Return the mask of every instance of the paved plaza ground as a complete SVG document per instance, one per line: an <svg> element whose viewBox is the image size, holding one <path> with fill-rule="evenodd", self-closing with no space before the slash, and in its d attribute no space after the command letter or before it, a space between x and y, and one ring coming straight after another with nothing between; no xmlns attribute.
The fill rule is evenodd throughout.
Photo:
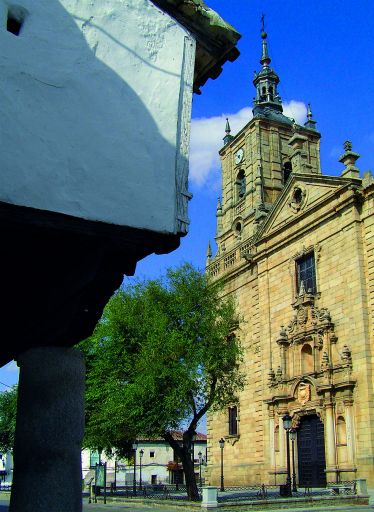
<svg viewBox="0 0 374 512"><path fill-rule="evenodd" d="M95 510L98 512L105 512L103 511L112 512L130 511L139 512L148 512L151 510L157 510L160 512L173 512L176 510L183 512L183 507L174 508L146 507L135 507L131 504L127 505L111 505L96 504L94 505L84 505L83 510L88 512ZM343 507L320 508L316 507L308 508L286 509L279 509L283 512L326 512L326 510L333 512L349 512L353 511L360 512L374 511L374 505L367 506ZM276 512L276 509L265 509L271 512ZM232 508L233 512L235 512L235 508ZM202 510L198 508L196 511Z"/></svg>
<svg viewBox="0 0 374 512"><path fill-rule="evenodd" d="M178 509L167 507L164 508L159 506L146 506L135 505L131 503L125 504L117 504L109 503L105 505L100 503L96 504L91 504L83 503L83 512L89 512L93 511L100 512L148 512L151 510L156 510L159 512L172 512L176 510L183 512L183 507L178 507ZM334 507L329 507L328 509L315 507L309 508L285 509L281 509L281 512L326 512L326 510L333 512L361 512L374 511L374 505L369 505L367 506ZM0 512L8 512L8 500L0 500ZM276 512L276 509L272 509L272 512Z"/></svg>
<svg viewBox="0 0 374 512"><path fill-rule="evenodd" d="M148 512L151 510L156 510L159 512L173 512L175 511L184 512L184 506L175 507L169 506L151 505L145 506L140 504L128 503L119 504L117 503L108 503L104 505L103 503L92 504L88 504L86 497L83 501L83 512L105 512ZM279 512L363 512L374 511L374 492L371 492L371 505L363 506L341 506L324 508L314 507L303 507L299 508L279 509ZM9 497L6 496L2 497L0 495L0 512L8 512ZM273 512L277 512L277 509L265 509ZM202 509L196 508L196 512ZM234 507L233 512L236 511ZM242 507L239 508L243 511Z"/></svg>
<svg viewBox="0 0 374 512"><path fill-rule="evenodd" d="M156 507L135 507L131 504L122 506L116 505L110 505L108 508L108 505L96 504L98 505L84 505L83 511L88 511L95 510L98 512L104 512L105 510L108 512L133 511L136 512L148 512L151 510L157 510L160 512L171 512L175 510L183 511L183 507L178 507L178 509L164 508ZM328 509L329 511L334 512L345 512L352 511L361 512L365 511L374 510L374 506L361 506L359 507L333 507ZM316 508L312 508L284 509L280 512L326 512L326 508ZM271 512L276 511L273 508ZM201 509L195 509L198 511Z"/></svg>

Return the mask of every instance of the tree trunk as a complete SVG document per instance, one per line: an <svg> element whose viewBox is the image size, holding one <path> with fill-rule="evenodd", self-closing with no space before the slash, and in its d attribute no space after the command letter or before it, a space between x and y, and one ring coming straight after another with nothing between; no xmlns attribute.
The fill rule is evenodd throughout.
<svg viewBox="0 0 374 512"><path fill-rule="evenodd" d="M178 441L175 440L170 432L165 432L163 437L175 451L182 463L186 484L188 499L192 501L199 501L200 498L194 470L193 453L193 445L192 441L196 426L195 422L188 430L183 433L183 442L182 446Z"/></svg>
<svg viewBox="0 0 374 512"><path fill-rule="evenodd" d="M185 477L187 494L189 500L194 501L199 501L200 499L199 493L196 480L194 469L194 464L191 459L191 455L190 451L183 450L182 463Z"/></svg>

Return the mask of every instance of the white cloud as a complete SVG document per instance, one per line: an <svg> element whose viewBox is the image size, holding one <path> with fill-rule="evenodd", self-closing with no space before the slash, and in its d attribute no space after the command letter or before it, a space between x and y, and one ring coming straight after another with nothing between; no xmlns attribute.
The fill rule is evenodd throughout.
<svg viewBox="0 0 374 512"><path fill-rule="evenodd" d="M289 101L291 102L285 102L283 105L283 113L288 117L295 119L298 124L303 124L306 120L307 113L307 109L306 105L302 102L294 100Z"/></svg>
<svg viewBox="0 0 374 512"><path fill-rule="evenodd" d="M246 107L236 113L224 114L208 118L200 118L192 119L191 128L190 167L190 178L192 183L200 187L206 185L213 189L218 189L220 181L220 162L218 152L223 145L223 138L225 134L226 117L229 118L232 136L238 133L252 118L252 108ZM284 114L295 119L300 124L304 122L306 118L307 109L304 103L293 100L283 104Z"/></svg>
<svg viewBox="0 0 374 512"><path fill-rule="evenodd" d="M252 117L252 108L244 108L234 114L223 114L220 116L192 119L191 128L190 167L190 179L195 185L202 186L208 182L215 185L219 178L220 162L218 152L223 145L223 138L225 134L226 117L229 118L232 134L236 133L248 123Z"/></svg>

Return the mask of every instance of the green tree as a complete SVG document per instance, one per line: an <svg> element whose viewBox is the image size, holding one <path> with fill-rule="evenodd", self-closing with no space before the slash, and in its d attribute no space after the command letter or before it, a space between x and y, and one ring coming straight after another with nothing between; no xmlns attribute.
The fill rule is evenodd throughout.
<svg viewBox="0 0 374 512"><path fill-rule="evenodd" d="M86 355L87 368L86 417L86 446L110 451L112 447L123 454L128 453L131 440L140 437L162 437L170 444L182 463L189 499L198 500L198 492L191 453L193 438L200 420L209 409L221 410L236 400L238 391L242 389L244 378L239 369L242 355L239 339L234 333L239 329L238 320L233 300L222 296L222 289L218 283L209 282L205 275L188 264L175 270L169 269L164 279L139 282L132 286L127 286L117 292L109 302L92 336L80 345ZM172 435L173 430L183 430L183 443L177 442Z"/></svg>
<svg viewBox="0 0 374 512"><path fill-rule="evenodd" d="M17 403L17 393L18 387L16 385L4 392L0 393L0 451L4 452L13 451L16 419Z"/></svg>

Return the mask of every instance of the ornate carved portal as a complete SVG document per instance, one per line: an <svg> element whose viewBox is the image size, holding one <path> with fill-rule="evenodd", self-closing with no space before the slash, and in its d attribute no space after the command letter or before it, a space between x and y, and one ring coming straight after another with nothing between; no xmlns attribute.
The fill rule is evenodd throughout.
<svg viewBox="0 0 374 512"><path fill-rule="evenodd" d="M276 341L280 351L279 364L276 370L270 368L268 381L271 396L266 402L269 408L269 415L273 425L279 424L277 433L271 436L279 435L279 453L270 454L273 473L284 473L285 457L284 450L285 443L281 441L282 431L281 417L288 411L292 417L293 428L299 429L305 416L318 417L323 423L325 454L327 481L336 481L340 473L344 472L343 478L353 478L355 470L354 451L354 436L352 432L352 418L353 392L356 383L352 378L352 362L351 351L347 345L340 346L328 308L318 308L315 303L315 295L306 292L302 286L300 292L292 306L294 310L294 316L287 326L281 326L279 336ZM342 448L337 435L337 428L342 432L338 435L346 444L346 448Z"/></svg>
<svg viewBox="0 0 374 512"><path fill-rule="evenodd" d="M269 374L269 386L277 388L296 379L301 380L308 375L318 379L318 384L322 383L327 384L332 382L339 375L339 380L350 381L352 369L352 360L349 346L338 347L338 339L336 335L330 313L327 308L320 308L315 305L315 295L306 292L302 286L300 292L292 306L295 312L293 317L286 327L281 326L279 336L276 341L280 349L280 364L275 372L272 368Z"/></svg>

